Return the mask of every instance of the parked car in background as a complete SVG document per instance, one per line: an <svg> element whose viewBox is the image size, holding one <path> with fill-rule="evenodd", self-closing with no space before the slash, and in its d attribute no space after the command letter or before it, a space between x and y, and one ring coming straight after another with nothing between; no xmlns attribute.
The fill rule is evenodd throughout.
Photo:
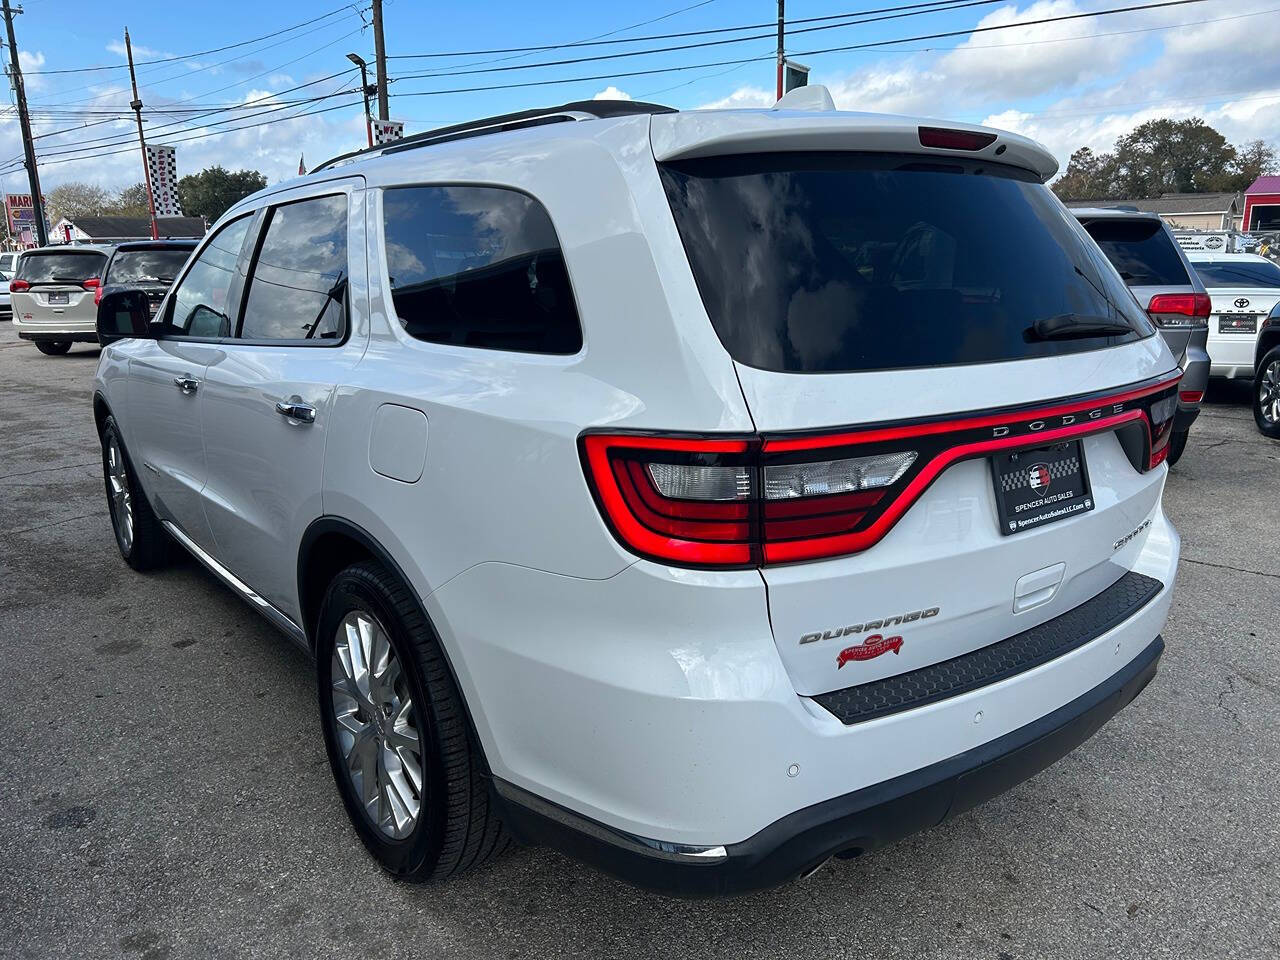
<svg viewBox="0 0 1280 960"><path fill-rule="evenodd" d="M6 272L0 270L0 320L9 320L12 316L10 289L10 284L11 276Z"/></svg>
<svg viewBox="0 0 1280 960"><path fill-rule="evenodd" d="M550 845L640 885L689 894L724 894L774 885L936 824L1022 781L1076 747L1140 693L1158 669L1180 542L1161 506L1181 369L1113 268L1045 186L1058 164L1038 143L994 129L834 111L824 88L808 86L769 110L679 112L640 102L592 101L462 125L377 148L242 200L223 215L181 272L154 320L136 290L102 298L103 342L93 397L111 519L122 558L137 570L163 565L176 541L314 658L320 722L336 785L356 832L383 868L407 880L439 881L476 866L515 838Z"/></svg>
<svg viewBox="0 0 1280 960"><path fill-rule="evenodd" d="M126 289L136 289L146 294L152 315L197 244L195 239L175 239L173 240L131 241L117 245L107 261L101 283L95 295L96 304L108 293Z"/></svg>
<svg viewBox="0 0 1280 960"><path fill-rule="evenodd" d="M1072 211L1122 276L1137 300L1157 326L1185 374L1179 388L1178 410L1168 462L1175 465L1185 449L1190 429L1199 413L1208 381L1210 362L1206 347L1211 300L1170 229L1157 214L1117 208L1077 208Z"/></svg>
<svg viewBox="0 0 1280 960"><path fill-rule="evenodd" d="M14 251L0 253L0 273L8 274L11 279L16 272L18 260L22 252Z"/></svg>
<svg viewBox="0 0 1280 960"><path fill-rule="evenodd" d="M58 245L25 251L19 260L18 271L10 285L14 324L20 338L31 341L46 355L66 354L74 342L97 342L95 294L112 247L96 245Z"/></svg>
<svg viewBox="0 0 1280 960"><path fill-rule="evenodd" d="M1208 350L1211 360L1210 375L1228 378L1254 378L1259 358L1257 348L1262 321L1280 299L1280 266L1259 255L1240 253L1214 253L1191 251L1188 256L1195 270L1211 297L1211 320L1208 336Z"/></svg>
<svg viewBox="0 0 1280 960"><path fill-rule="evenodd" d="M1280 439L1280 302L1271 308L1267 317L1263 319L1255 351L1255 376L1252 394L1255 420L1260 431L1269 438Z"/></svg>

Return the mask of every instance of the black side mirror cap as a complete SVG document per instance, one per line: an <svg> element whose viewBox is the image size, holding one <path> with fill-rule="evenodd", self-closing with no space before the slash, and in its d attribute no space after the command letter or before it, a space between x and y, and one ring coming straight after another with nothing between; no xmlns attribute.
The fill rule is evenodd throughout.
<svg viewBox="0 0 1280 960"><path fill-rule="evenodd" d="M97 307L96 332L100 345L104 347L118 340L132 338L148 338L152 336L150 329L150 312L148 298L144 292L136 290L120 290L103 296Z"/></svg>

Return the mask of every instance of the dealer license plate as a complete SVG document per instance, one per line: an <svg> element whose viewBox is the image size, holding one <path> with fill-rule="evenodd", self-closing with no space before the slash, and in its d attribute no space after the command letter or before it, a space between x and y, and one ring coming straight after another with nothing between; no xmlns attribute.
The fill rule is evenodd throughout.
<svg viewBox="0 0 1280 960"><path fill-rule="evenodd" d="M1094 506L1081 441L1075 440L1034 449L996 455L991 458L1001 532L1010 535L1092 510Z"/></svg>

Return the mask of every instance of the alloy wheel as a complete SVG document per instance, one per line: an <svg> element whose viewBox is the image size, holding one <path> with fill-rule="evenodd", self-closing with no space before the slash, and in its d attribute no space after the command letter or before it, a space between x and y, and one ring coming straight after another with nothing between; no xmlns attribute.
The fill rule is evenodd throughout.
<svg viewBox="0 0 1280 960"><path fill-rule="evenodd" d="M133 514L130 485L125 461L117 439L114 435L109 438L107 453L107 477L110 493L113 516L121 543L126 553L132 548L134 532Z"/></svg>
<svg viewBox="0 0 1280 960"><path fill-rule="evenodd" d="M1268 424L1273 425L1280 423L1280 360L1273 360L1266 368L1259 380L1259 406L1263 418Z"/></svg>
<svg viewBox="0 0 1280 960"><path fill-rule="evenodd" d="M423 785L422 748L415 707L404 672L386 631L374 617L361 609L349 612L337 628L331 667L331 698L339 749L345 760L345 769L365 814L376 828L390 839L401 840L413 832L421 812Z"/></svg>

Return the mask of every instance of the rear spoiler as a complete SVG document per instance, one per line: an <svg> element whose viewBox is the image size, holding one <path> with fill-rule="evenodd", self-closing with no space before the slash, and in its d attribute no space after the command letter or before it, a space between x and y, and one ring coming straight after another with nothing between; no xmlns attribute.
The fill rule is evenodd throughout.
<svg viewBox="0 0 1280 960"><path fill-rule="evenodd" d="M729 154L804 151L856 151L902 153L988 160L1029 170L1044 183L1058 172L1058 162L1046 148L1024 136L974 125L879 114L844 112L820 109L786 109L790 104L780 101L778 109L742 111L691 111L651 116L651 142L656 161L663 162ZM987 144L979 149L924 145L930 138L921 131L973 134Z"/></svg>

